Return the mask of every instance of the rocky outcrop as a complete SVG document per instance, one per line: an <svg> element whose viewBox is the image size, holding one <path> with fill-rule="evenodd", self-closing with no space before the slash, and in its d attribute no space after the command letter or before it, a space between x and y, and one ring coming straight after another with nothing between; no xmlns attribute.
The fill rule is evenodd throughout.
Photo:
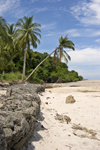
<svg viewBox="0 0 100 150"><path fill-rule="evenodd" d="M7 91L6 95L2 95L0 98L0 138L0 150L6 150L7 147L7 150L17 150L21 147L27 142L29 138L33 133L34 128L36 120L38 119L38 117L40 109L40 99L38 95L37 94L38 92L43 91L45 90L43 86L42 85L28 84L19 85L15 85L8 88ZM4 143L6 144L3 144Z"/></svg>
<svg viewBox="0 0 100 150"><path fill-rule="evenodd" d="M75 101L74 97L72 95L68 95L70 96L66 97L66 99L65 103L74 103Z"/></svg>

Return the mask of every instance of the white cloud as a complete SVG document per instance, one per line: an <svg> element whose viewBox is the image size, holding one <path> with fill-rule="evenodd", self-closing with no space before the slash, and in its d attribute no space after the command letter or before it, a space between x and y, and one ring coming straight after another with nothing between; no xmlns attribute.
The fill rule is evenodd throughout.
<svg viewBox="0 0 100 150"><path fill-rule="evenodd" d="M49 9L47 7L43 7L37 8L39 7L31 8L31 9L27 7L21 6L21 0L7 0L3 1L5 0L0 0L0 15L3 16L4 16L6 12L7 15L7 13L11 15L13 14L15 17L19 18L24 16L25 14L26 16L33 12L36 13L44 12ZM31 0L32 4L33 3L36 1L39 1L37 0Z"/></svg>
<svg viewBox="0 0 100 150"><path fill-rule="evenodd" d="M80 21L80 22L85 24L88 25L100 25L100 1L98 0L90 0L90 2L88 2L85 0L82 2L80 2L76 5L72 7L71 8L71 12L74 16L74 17Z"/></svg>
<svg viewBox="0 0 100 150"><path fill-rule="evenodd" d="M7 0L3 1L5 0L0 0L0 15L2 15L9 10L12 10L13 8L13 10L19 6L20 4L20 0L15 1L17 0Z"/></svg>
<svg viewBox="0 0 100 150"><path fill-rule="evenodd" d="M34 8L34 12L36 13L43 12L49 9L46 7L42 7L44 8Z"/></svg>
<svg viewBox="0 0 100 150"><path fill-rule="evenodd" d="M48 30L55 29L56 23L56 22L48 24L43 24L41 27L41 29Z"/></svg>
<svg viewBox="0 0 100 150"><path fill-rule="evenodd" d="M80 32L76 29L69 29L71 30L66 30L64 33L68 34L70 37L77 37L81 36Z"/></svg>
<svg viewBox="0 0 100 150"><path fill-rule="evenodd" d="M68 53L71 57L71 61L69 61L68 65L70 70L74 70L78 72L81 75L85 77L83 78L91 78L89 79L93 78L91 79L96 78L94 79L99 78L100 78L100 48L86 48L81 50L69 51Z"/></svg>
<svg viewBox="0 0 100 150"><path fill-rule="evenodd" d="M52 24L43 25L42 28L46 30L48 30L46 34L47 37L49 31L49 36L58 35L62 36L60 35L64 36L62 35L67 35L68 33L68 36L73 37L93 37L100 36L100 31L99 31L92 29L87 28L86 30L86 28L84 29L85 28L79 29L71 29L62 31L58 31L57 33L57 31L53 31L53 34L52 31L50 32L51 29L55 29L56 28L55 24L56 26L56 23L52 23Z"/></svg>
<svg viewBox="0 0 100 150"><path fill-rule="evenodd" d="M96 39L98 40L95 40L95 42L100 43L100 39Z"/></svg>
<svg viewBox="0 0 100 150"><path fill-rule="evenodd" d="M100 65L100 48L93 48L95 49L91 48L84 48L86 49L71 51L69 51L69 55L70 55L72 59L71 63L77 64L92 65Z"/></svg>

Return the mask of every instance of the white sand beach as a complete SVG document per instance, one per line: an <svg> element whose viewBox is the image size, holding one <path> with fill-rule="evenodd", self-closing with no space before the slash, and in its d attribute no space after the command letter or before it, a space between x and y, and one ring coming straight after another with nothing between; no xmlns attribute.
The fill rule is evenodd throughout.
<svg viewBox="0 0 100 150"><path fill-rule="evenodd" d="M82 81L69 83L54 84L50 84L54 88L46 88L45 92L39 93L39 94L41 101L41 106L39 119L36 123L34 133L32 137L29 141L27 150L100 150L100 80L86 80ZM76 102L67 104L65 103L66 99L69 95L73 96ZM69 117L70 117L71 121L67 123L65 119L63 117L67 115ZM6 94L6 90L0 90L0 95L5 94ZM56 118L58 114L62 116L64 120L60 119L60 120Z"/></svg>
<svg viewBox="0 0 100 150"><path fill-rule="evenodd" d="M41 99L41 107L40 118L38 122L36 124L36 128L34 132L34 134L30 141L29 140L28 150L100 150L100 80L84 80L86 81L74 82L75 83L57 84L59 85L53 84L53 86L57 88L47 88L44 92L39 94L39 95ZM61 121L54 118L59 114L63 116L66 115L71 118L71 122L67 123L65 120ZM70 95L74 96L74 97L76 101L75 103L67 104L65 102L67 96L68 96ZM59 86L61 87L56 87Z"/></svg>

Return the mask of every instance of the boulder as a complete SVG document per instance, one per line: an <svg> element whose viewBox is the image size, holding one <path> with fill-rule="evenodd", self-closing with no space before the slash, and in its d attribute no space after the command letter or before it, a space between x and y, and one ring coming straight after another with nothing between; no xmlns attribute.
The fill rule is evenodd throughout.
<svg viewBox="0 0 100 150"><path fill-rule="evenodd" d="M75 101L74 97L72 95L68 95L70 96L66 97L66 99L65 103L74 103Z"/></svg>
<svg viewBox="0 0 100 150"><path fill-rule="evenodd" d="M7 150L18 150L26 143L33 133L35 125L35 123L37 120L39 115L40 107L40 99L36 92L40 92L45 90L45 89L42 85L24 84L20 84L22 85L16 85L10 86L7 90L6 95L2 95L0 98L0 123L2 124L2 128L0 125L0 144L1 146L4 145L4 141L6 143L5 145L6 147L0 147L0 150L6 150L6 148L7 146Z"/></svg>

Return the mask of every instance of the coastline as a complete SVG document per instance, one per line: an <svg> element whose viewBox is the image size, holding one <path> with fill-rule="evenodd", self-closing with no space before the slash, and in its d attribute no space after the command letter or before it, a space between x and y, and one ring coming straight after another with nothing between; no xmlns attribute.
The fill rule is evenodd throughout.
<svg viewBox="0 0 100 150"><path fill-rule="evenodd" d="M34 132L27 145L20 149L18 150L40 150L38 149L45 150L76 150L74 149L81 150L93 150L100 149L100 129L99 131L100 122L100 80L82 80L84 81L73 82L67 83L47 84L45 90L45 92L38 92L38 96L39 96L41 101L39 118L35 124L35 127ZM70 96L68 95L72 95L75 99L75 103L69 104L65 104L66 97ZM72 120L67 124L66 120L56 119L57 114L58 114L64 117L66 115ZM1 95L6 93L5 87L4 90L0 91L0 97Z"/></svg>
<svg viewBox="0 0 100 150"><path fill-rule="evenodd" d="M77 86L82 87L94 86L98 85L100 88L100 79L87 79L85 80L74 82L60 83L46 83L43 85L47 88L61 87L79 87Z"/></svg>

